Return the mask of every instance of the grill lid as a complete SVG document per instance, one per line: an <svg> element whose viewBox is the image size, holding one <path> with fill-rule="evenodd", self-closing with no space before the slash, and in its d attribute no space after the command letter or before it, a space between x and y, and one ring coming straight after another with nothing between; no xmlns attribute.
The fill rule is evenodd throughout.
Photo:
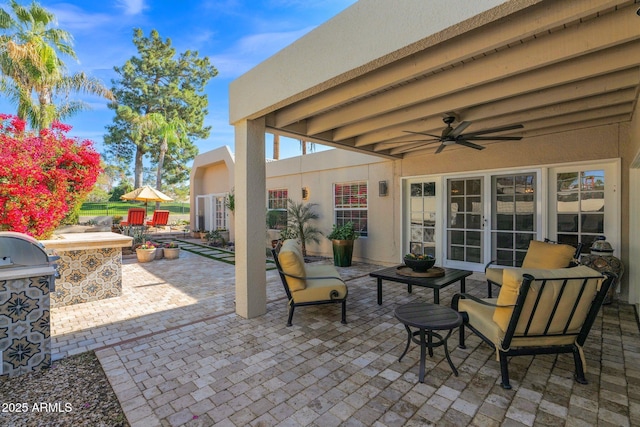
<svg viewBox="0 0 640 427"><path fill-rule="evenodd" d="M26 266L49 265L50 259L42 244L32 237L25 234L14 232L0 232L0 267L17 266Z"/></svg>

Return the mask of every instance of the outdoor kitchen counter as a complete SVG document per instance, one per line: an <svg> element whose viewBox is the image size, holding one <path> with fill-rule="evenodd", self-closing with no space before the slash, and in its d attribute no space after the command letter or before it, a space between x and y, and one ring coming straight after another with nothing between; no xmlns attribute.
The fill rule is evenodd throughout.
<svg viewBox="0 0 640 427"><path fill-rule="evenodd" d="M55 291L51 293L51 307L57 307L93 301L120 296L122 292L122 247L131 247L133 238L110 232L90 232L88 233L72 233L56 235L55 239L40 241L48 252L52 250L61 258L57 261L59 277L56 281Z"/></svg>
<svg viewBox="0 0 640 427"><path fill-rule="evenodd" d="M87 232L83 233L70 233L55 235L56 238L48 240L40 240L47 250L50 249L69 251L70 250L83 250L101 248L115 248L130 247L132 244L132 237L110 232Z"/></svg>

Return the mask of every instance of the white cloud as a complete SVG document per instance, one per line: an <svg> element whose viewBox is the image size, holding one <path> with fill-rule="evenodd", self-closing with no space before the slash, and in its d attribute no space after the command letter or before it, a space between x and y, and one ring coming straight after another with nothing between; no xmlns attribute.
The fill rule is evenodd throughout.
<svg viewBox="0 0 640 427"><path fill-rule="evenodd" d="M146 7L144 0L118 0L117 5L123 9L126 15L137 15L141 13Z"/></svg>
<svg viewBox="0 0 640 427"><path fill-rule="evenodd" d="M285 32L269 32L249 35L240 39L229 49L223 54L210 56L211 61L217 68L222 78L234 78L244 73L254 66L295 41L312 29L309 27L303 29Z"/></svg>
<svg viewBox="0 0 640 427"><path fill-rule="evenodd" d="M78 31L84 31L107 26L114 18L104 13L88 13L74 5L64 3L56 6L48 8L50 12L54 13L58 21L59 27L71 32Z"/></svg>

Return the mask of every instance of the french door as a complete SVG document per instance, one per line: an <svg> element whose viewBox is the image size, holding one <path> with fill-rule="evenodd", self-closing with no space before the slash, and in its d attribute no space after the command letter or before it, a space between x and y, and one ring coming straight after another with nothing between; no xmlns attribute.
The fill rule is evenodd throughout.
<svg viewBox="0 0 640 427"><path fill-rule="evenodd" d="M446 259L450 262L480 264L484 261L485 231L484 182L483 177L472 177L468 178L452 178L447 180L447 191L446 240Z"/></svg>
<svg viewBox="0 0 640 427"><path fill-rule="evenodd" d="M540 240L545 238L575 245L579 242L584 244L583 253L587 253L594 239L605 236L619 254L620 246L620 163L616 160L592 164L566 165L509 171L482 172L464 175L434 176L407 178L404 185L405 209L403 253L409 252L431 254L437 258L437 265L483 272L485 264L490 261L507 266L521 266L531 239Z"/></svg>
<svg viewBox="0 0 640 427"><path fill-rule="evenodd" d="M530 240L537 238L541 228L539 191L539 172L528 172L483 174L475 176L435 177L414 178L406 180L405 187L406 212L404 226L406 242L404 252L430 254L436 257L438 265L449 267L481 271L486 263L492 260L504 265L520 265Z"/></svg>
<svg viewBox="0 0 640 427"><path fill-rule="evenodd" d="M447 178L447 212L445 250L445 266L481 271L487 262L492 261L499 265L520 266L529 244L530 240L539 238L541 226L538 173L534 171L514 173L484 174L480 176Z"/></svg>
<svg viewBox="0 0 640 427"><path fill-rule="evenodd" d="M196 226L198 230L205 231L220 229L227 229L227 220L228 214L225 201L226 201L226 194L208 194L210 195L196 196Z"/></svg>

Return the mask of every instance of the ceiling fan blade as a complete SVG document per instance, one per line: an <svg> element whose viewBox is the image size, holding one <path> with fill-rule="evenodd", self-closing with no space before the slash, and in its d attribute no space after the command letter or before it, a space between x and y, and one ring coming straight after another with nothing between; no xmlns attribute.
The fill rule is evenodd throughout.
<svg viewBox="0 0 640 427"><path fill-rule="evenodd" d="M454 137L454 138L460 135L467 127L471 125L471 122L466 121L462 121L454 130L450 132L448 136L450 137Z"/></svg>
<svg viewBox="0 0 640 427"><path fill-rule="evenodd" d="M441 144L435 152L435 154L440 154L438 153L442 152L446 145L445 144Z"/></svg>
<svg viewBox="0 0 640 427"><path fill-rule="evenodd" d="M503 127L495 128L488 129L475 132L471 132L465 136L469 136L484 135L484 134L500 132L510 130L519 129L525 127L521 124L516 124L518 125L512 125Z"/></svg>
<svg viewBox="0 0 640 427"><path fill-rule="evenodd" d="M491 137L493 136L482 137L470 135L463 135L462 137L466 140L490 141L494 140L499 141L497 140L502 140L506 141L511 140L520 140L523 138L520 136L497 136Z"/></svg>
<svg viewBox="0 0 640 427"><path fill-rule="evenodd" d="M422 135L429 136L435 138L439 140L440 138L440 136L439 135L435 135L421 132L407 131L402 131L404 132L418 135Z"/></svg>
<svg viewBox="0 0 640 427"><path fill-rule="evenodd" d="M465 140L457 140L456 143L457 144L461 145L478 150L482 150L486 148L483 146L478 145Z"/></svg>
<svg viewBox="0 0 640 427"><path fill-rule="evenodd" d="M435 143L439 141L426 142L422 144L414 144L417 142L424 142L421 140L417 141L415 141L411 144L408 144L403 147L399 147L393 150L393 153L396 154L402 153L419 149L428 145L434 144Z"/></svg>
<svg viewBox="0 0 640 427"><path fill-rule="evenodd" d="M425 142L430 144L433 143L440 142L440 140L438 139L417 139L415 140L407 140L397 141L400 143L420 142Z"/></svg>

